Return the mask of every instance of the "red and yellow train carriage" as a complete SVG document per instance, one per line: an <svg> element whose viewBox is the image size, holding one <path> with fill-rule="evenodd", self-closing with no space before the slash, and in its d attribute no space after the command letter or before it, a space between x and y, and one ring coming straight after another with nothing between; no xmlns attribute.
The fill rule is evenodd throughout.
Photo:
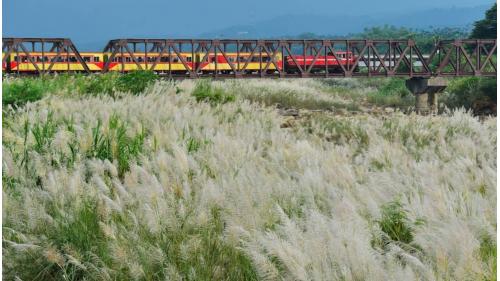
<svg viewBox="0 0 500 281"><path fill-rule="evenodd" d="M142 53L135 52L132 57L129 53L117 54L113 57L111 57L111 53L106 53L104 56L106 61L110 60L108 70L111 71L126 72L143 69L143 70L148 69L161 73L168 72L178 73L180 72L184 73L195 68L196 64L196 61L193 57L192 53L180 53L180 57L176 54L162 54L160 58L160 53L147 53L141 52Z"/></svg>
<svg viewBox="0 0 500 281"><path fill-rule="evenodd" d="M204 53L197 54L197 60L200 65L200 70L204 73L212 73L216 71L224 73L229 73L233 71L230 64L231 63L235 70L239 71L243 70L249 72L265 70L268 64L267 72L273 72L279 69L281 70L283 65L282 54L280 53L276 54L274 58L274 64L272 61L270 56L266 54L261 56L257 55L250 57L252 53L246 52L240 52L238 58L238 53L225 53L225 56L222 54L209 53L208 56Z"/></svg>
<svg viewBox="0 0 500 281"><path fill-rule="evenodd" d="M132 55L128 53L118 53L113 56L109 53L87 52L79 53L91 72L102 72L106 64L110 72L126 72L143 69L153 70L158 73L175 73L184 74L189 71L198 70L202 75L216 72L226 74L231 73L235 70L248 73L264 71L268 73L284 70L288 73L299 73L299 67L310 69L312 73L323 72L327 67L329 72L341 72L341 66L354 65L357 59L352 52L339 51L334 54L329 53L325 56L316 56L289 55L285 56L281 53L276 53L273 61L269 54L252 54L248 52L231 52L223 54L219 53L192 53L168 54L137 52ZM84 71L84 67L78 60L74 53L62 53L58 54L54 52L30 52L29 56L25 53L11 53L2 67L3 70L24 73L36 72L37 70L56 72L79 72Z"/></svg>
<svg viewBox="0 0 500 281"><path fill-rule="evenodd" d="M77 72L80 71L84 71L84 67L78 60L74 53L62 53L58 54L54 52L30 52L29 57L24 53L11 53L9 57L9 64L5 67L10 67L10 71L17 72L33 72L37 71L36 65L39 70L50 71L58 72L73 71ZM102 70L104 63L103 53L93 52L84 52L80 54L83 60L87 65L90 71L96 72Z"/></svg>
<svg viewBox="0 0 500 281"><path fill-rule="evenodd" d="M2 51L2 72L5 73L7 69L7 62L5 59L4 61L5 55L4 51L3 53Z"/></svg>

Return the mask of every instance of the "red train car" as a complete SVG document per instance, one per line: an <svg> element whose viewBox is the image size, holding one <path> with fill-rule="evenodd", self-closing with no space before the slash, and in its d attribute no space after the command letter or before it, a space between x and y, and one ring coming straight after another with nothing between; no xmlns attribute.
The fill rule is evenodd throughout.
<svg viewBox="0 0 500 281"><path fill-rule="evenodd" d="M356 58L352 52L338 51L340 52L335 52L335 57L332 53L328 53L327 56L318 56L315 61L315 55L304 56L298 55L289 56L285 56L284 62L285 64L285 70L289 73L298 73L299 71L298 64L302 69L307 68L311 68L311 73L316 73L325 71L326 68L328 68L328 72L332 73L341 72L342 68L341 65L345 66L343 67L352 66L356 62Z"/></svg>

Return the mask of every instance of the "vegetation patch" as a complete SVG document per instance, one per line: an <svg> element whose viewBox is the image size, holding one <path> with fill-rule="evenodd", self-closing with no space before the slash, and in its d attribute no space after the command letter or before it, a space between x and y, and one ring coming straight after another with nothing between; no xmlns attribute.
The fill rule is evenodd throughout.
<svg viewBox="0 0 500 281"><path fill-rule="evenodd" d="M138 94L143 92L148 86L158 79L158 77L153 71L137 70L138 71L133 71L125 74L118 77L116 83L116 88L120 91L126 92L130 92L134 94Z"/></svg>
<svg viewBox="0 0 500 281"><path fill-rule="evenodd" d="M146 134L144 129L131 137L127 135L127 124L114 115L109 119L109 130L107 133L103 133L101 121L98 120L97 126L92 129L92 145L86 155L91 158L106 159L112 161L116 159L118 163L118 172L121 178L130 168L130 161L137 160L138 156L143 152L144 145L144 141Z"/></svg>
<svg viewBox="0 0 500 281"><path fill-rule="evenodd" d="M335 116L329 112L299 112L291 129L280 129L283 119L276 111L245 100L247 95L260 94L255 89L266 89L273 93L293 93L296 97L332 103L349 100L334 92L341 89L347 92L347 86L337 86L333 92L318 80L299 79L283 81L270 80L158 83L150 94L113 99L99 94L69 95L69 88L59 88L28 107L4 109L2 176L3 182L3 273L6 280L212 280L439 280L492 280L496 269L496 217L496 157L496 118L487 117L481 120L462 110L431 117L395 113L381 118L366 114ZM88 81L83 77L56 77L49 85L57 89L61 81ZM363 85L354 85L349 91L367 92ZM385 82L371 82L370 88L382 89ZM233 102L223 102L226 95L235 97ZM201 99L194 103L196 90ZM202 87L197 83L210 83Z"/></svg>
<svg viewBox="0 0 500 281"><path fill-rule="evenodd" d="M449 108L463 107L466 109L470 109L477 113L485 112L491 114L496 112L497 95L496 97L497 82L495 78L467 77L466 78L454 79L450 80L449 84L441 98L443 103Z"/></svg>
<svg viewBox="0 0 500 281"><path fill-rule="evenodd" d="M43 83L39 83L36 79L21 79L10 83L3 83L2 88L3 93L2 100L4 105L8 105L21 106L29 102L33 102L41 99L44 95L45 91Z"/></svg>
<svg viewBox="0 0 500 281"><path fill-rule="evenodd" d="M413 242L414 238L414 225L418 225L420 221L415 223L410 221L408 218L407 211L403 207L401 203L397 201L393 201L386 204L381 207L382 212L381 217L377 222L380 228L385 235L382 240L385 240L385 243L389 243L390 241L402 243L409 245Z"/></svg>
<svg viewBox="0 0 500 281"><path fill-rule="evenodd" d="M213 86L209 80L200 80L196 85L191 95L196 99L197 102L207 102L213 105L220 104L224 104L228 102L232 102L235 100L235 96L224 91L223 89Z"/></svg>
<svg viewBox="0 0 500 281"><path fill-rule="evenodd" d="M378 90L367 95L367 101L370 103L381 106L387 106L404 108L415 105L415 100L413 96L406 87L404 79L394 78L383 79L386 80L383 84L379 86Z"/></svg>

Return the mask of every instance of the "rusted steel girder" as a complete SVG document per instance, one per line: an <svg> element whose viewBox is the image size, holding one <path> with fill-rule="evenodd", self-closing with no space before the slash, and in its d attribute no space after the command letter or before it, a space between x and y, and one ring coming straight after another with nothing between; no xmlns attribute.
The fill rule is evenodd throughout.
<svg viewBox="0 0 500 281"><path fill-rule="evenodd" d="M432 51L425 55L413 40L246 40L226 39L222 40L200 39L118 39L109 41L104 49L105 61L101 72L116 71L128 72L131 68L155 71L162 75L174 78L194 78L205 77L220 78L287 77L384 77L485 76L496 77L496 39L466 39L437 41ZM79 64L83 66L84 71L89 72L89 68L80 55L76 48L69 39L57 38L3 38L4 64L12 52L20 53L27 56L28 60L40 74L51 72L53 64L60 57L74 53ZM57 56L45 66L45 59L41 64L36 62L29 52L40 51L41 46L41 52L57 52Z"/></svg>
<svg viewBox="0 0 500 281"><path fill-rule="evenodd" d="M444 40L436 42L435 46L428 60L428 64L434 67L432 70L435 76L484 76L496 77L496 63L493 59L496 53L497 43L495 39L467 39L463 40ZM438 61L439 63L433 65L432 61Z"/></svg>
<svg viewBox="0 0 500 281"><path fill-rule="evenodd" d="M155 70L163 55L177 56L185 71L173 73L170 59L168 70L164 75L169 77L190 78L206 77L221 78L283 77L375 77L379 76L392 77L471 76L496 76L496 66L492 56L496 53L496 40L449 40L437 41L431 53L424 55L413 40L239 40L227 39L221 40L187 39L119 39L110 41L103 52L110 52L110 58L124 54L129 55L139 69ZM141 55L155 52L156 60L152 63L139 63L136 58L137 46L141 46ZM189 64L182 53L191 53L191 60L198 56L197 64ZM347 52L353 55L353 61L339 58L339 52ZM204 64L212 64L212 71L203 71ZM333 67L326 60L333 60L337 63L334 70L328 68ZM258 69L248 67L251 62L258 62ZM109 71L110 59L104 66L103 72ZM211 56L224 58L223 63L216 59L210 61ZM287 69L286 57L294 69ZM236 58L232 60L228 59L229 55L234 56L236 53Z"/></svg>
<svg viewBox="0 0 500 281"><path fill-rule="evenodd" d="M36 71L36 73L42 75L46 73L50 73L55 63L62 59L66 58L67 71L70 71L70 53L75 56L77 63L82 66L84 72L91 73L87 65L82 58L76 47L69 38L2 38L2 48L4 55L1 62L5 65L12 53L16 53L17 60L16 62L19 67L20 63L20 54L26 57L30 66L33 66ZM56 55L50 61L46 61L45 53L54 53L55 51ZM33 53L41 53L41 61L37 61L37 56L34 56ZM17 68L17 72L19 75L19 68Z"/></svg>

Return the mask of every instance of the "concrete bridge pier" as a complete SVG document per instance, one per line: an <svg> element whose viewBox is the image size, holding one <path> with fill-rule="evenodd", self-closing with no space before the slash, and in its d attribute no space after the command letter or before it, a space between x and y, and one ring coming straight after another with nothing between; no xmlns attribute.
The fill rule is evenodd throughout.
<svg viewBox="0 0 500 281"><path fill-rule="evenodd" d="M407 89L415 95L416 99L416 112L419 114L436 114L438 110L438 94L442 92L447 86L447 81L442 78L436 77L431 78L419 77L414 77L406 80L406 85Z"/></svg>

